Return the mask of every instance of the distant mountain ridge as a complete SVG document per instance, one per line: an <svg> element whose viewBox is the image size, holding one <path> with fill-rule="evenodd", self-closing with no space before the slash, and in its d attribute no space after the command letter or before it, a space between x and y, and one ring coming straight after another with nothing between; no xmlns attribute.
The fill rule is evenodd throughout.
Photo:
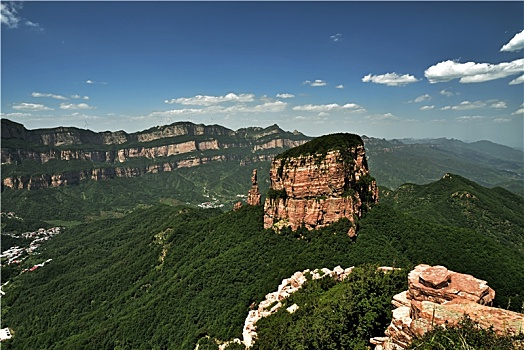
<svg viewBox="0 0 524 350"><path fill-rule="evenodd" d="M169 172L179 168L196 166L216 161L234 161L238 163L246 163L270 160L283 149L297 146L307 142L310 138L298 132L287 132L274 125L264 128L245 128L234 131L219 125L209 126L187 122L179 122L169 125L156 127L140 132L131 134L121 131L96 133L89 130L67 127L47 129L28 130L22 125L2 118L2 144L3 186L16 189L35 189L77 184L81 181L89 179L97 181L118 177L136 177L148 173Z"/></svg>
<svg viewBox="0 0 524 350"><path fill-rule="evenodd" d="M117 132L99 132L69 127L29 130L22 125L2 118L2 184L3 188L33 189L74 184L90 179L97 181L119 177L135 177L150 173L169 172L180 168L227 162L233 167L257 162L268 166L275 156L285 150L307 142L312 138L297 131L288 132L275 125L264 128L260 127L243 128L235 131L219 125L207 125L179 122L169 125L159 126L135 133ZM486 141L468 143L453 139L412 139L388 140L363 136L370 169L379 186L395 189L405 183L426 184L437 180L447 173L458 174L487 187L502 187L520 195L524 196L524 151Z"/></svg>

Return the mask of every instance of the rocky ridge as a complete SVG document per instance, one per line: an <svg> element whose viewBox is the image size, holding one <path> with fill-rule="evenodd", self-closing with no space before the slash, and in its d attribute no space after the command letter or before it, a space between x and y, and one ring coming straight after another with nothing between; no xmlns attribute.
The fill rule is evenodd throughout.
<svg viewBox="0 0 524 350"><path fill-rule="evenodd" d="M302 226L310 230L324 227L343 218L347 218L352 223L363 214L365 210L378 201L378 190L375 180L370 176L363 141L359 136L351 134L334 134L317 138L301 146L292 149L278 156L273 160L270 171L270 189L264 205L264 227L279 230L285 227L290 227L293 231ZM353 226L348 233L351 237L357 233Z"/></svg>
<svg viewBox="0 0 524 350"><path fill-rule="evenodd" d="M183 167L189 167L219 161L233 161L245 164L261 161L268 163L280 150L304 144L309 138L297 132L291 133L283 131L276 125L265 128L256 128L242 129L237 132L218 125L207 126L184 122L153 128L142 132L129 134L122 131L96 133L89 130L62 127L51 129L28 130L22 125L2 118L2 140L1 159L5 175L2 179L2 186L15 189L33 189L71 185L87 179L98 181L118 177L131 177L143 175L147 173L168 172ZM20 169L18 165L28 161L34 162L32 173ZM62 165L73 170L61 171ZM46 165L52 161L53 166Z"/></svg>
<svg viewBox="0 0 524 350"><path fill-rule="evenodd" d="M524 329L524 315L522 314L490 306L495 296L495 291L487 285L487 282L476 278L470 275L453 272L442 266L432 266L421 264L411 271L408 277L408 290L394 296L392 303L395 307L392 321L385 332L386 336L371 338L371 343L375 345L375 350L401 350L407 348L413 338L421 336L437 326L455 326L465 314L485 328L493 327L494 331L501 335L520 332Z"/></svg>
<svg viewBox="0 0 524 350"><path fill-rule="evenodd" d="M323 278L332 278L337 281L342 281L348 277L352 272L355 267L350 267L345 269L337 265L333 270L326 268L311 270L307 269L303 271L297 271L290 277L283 280L275 292L269 293L265 296L264 300L259 303L255 309L251 310L245 320L243 331L243 340L237 338L226 342L216 342L220 343L219 350L225 350L230 343L242 344L247 348L252 347L257 338L256 323L261 319L269 316L277 312L283 306L282 301L294 293L301 289L304 284L309 280L315 280ZM293 313L300 308L296 303L286 308L286 312ZM389 272L395 268L389 267L379 267L378 271Z"/></svg>

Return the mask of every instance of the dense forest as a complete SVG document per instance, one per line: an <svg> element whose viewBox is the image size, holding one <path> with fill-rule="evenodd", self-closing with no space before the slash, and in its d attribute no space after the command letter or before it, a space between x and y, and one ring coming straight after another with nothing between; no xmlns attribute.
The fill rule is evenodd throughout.
<svg viewBox="0 0 524 350"><path fill-rule="evenodd" d="M418 263L441 264L455 271L467 273L486 280L497 291L496 304L522 312L524 276L523 227L519 213L523 212L524 200L503 189L487 189L457 175L449 175L435 183L423 186L407 185L396 191L383 191L383 201L371 209L359 223L358 237L354 240L345 235L350 224L346 219L318 231L285 231L279 234L263 229L261 207L244 207L238 211L206 210L177 205L157 205L135 210L123 216L96 220L88 224L73 226L41 247L41 254L32 256L24 263L28 266L52 257L52 263L31 273L24 273L10 283L2 300L2 327L9 326L15 331L15 338L5 343L5 349L169 349L193 349L197 342L205 343L207 339L226 340L241 336L242 326L250 306L263 300L264 295L275 290L281 280L298 271L314 268L374 264L402 267L406 271ZM305 292L320 296L301 323L313 328L336 320L322 320L322 309L332 308L348 319L341 325L354 324L352 318L363 312L374 317L363 321L363 329L354 330L363 337L351 338L357 343L384 324L390 310L386 299L404 288L405 279L382 280L356 274L354 278L336 286L321 281L304 288ZM260 348L289 341L308 343L312 339L301 338L295 323L276 315L260 322ZM289 339L275 338L270 330L283 327L296 336ZM347 301L355 296L366 298L355 312ZM343 348L352 348L347 337L333 338ZM364 283L385 297L375 299ZM346 332L345 325L332 332ZM310 298L297 294L296 298Z"/></svg>

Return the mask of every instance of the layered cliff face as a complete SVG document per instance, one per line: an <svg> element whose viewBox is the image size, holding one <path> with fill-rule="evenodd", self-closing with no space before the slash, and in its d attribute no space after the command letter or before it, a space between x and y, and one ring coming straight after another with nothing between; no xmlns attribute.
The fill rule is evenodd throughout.
<svg viewBox="0 0 524 350"><path fill-rule="evenodd" d="M323 227L344 218L354 223L371 204L378 202L378 190L375 180L370 176L365 153L363 141L359 136L351 134L334 134L321 137L283 153L275 158L270 169L270 189L264 205L264 227L278 230L289 226L293 231L302 226L310 230ZM354 227L347 233L351 236L356 234Z"/></svg>
<svg viewBox="0 0 524 350"><path fill-rule="evenodd" d="M173 171L178 168L196 166L210 162L225 161L236 161L242 165L262 161L269 161L283 149L300 145L306 142L310 139L299 133L285 132L276 125L265 128L255 128L241 129L237 132L218 125L198 125L187 122L180 122L131 134L121 131L96 133L89 130L62 127L50 129L28 130L22 125L2 118L2 147L1 151L2 173L2 186L15 189L34 189L70 185L86 179L101 180L117 177L132 177L150 173Z"/></svg>

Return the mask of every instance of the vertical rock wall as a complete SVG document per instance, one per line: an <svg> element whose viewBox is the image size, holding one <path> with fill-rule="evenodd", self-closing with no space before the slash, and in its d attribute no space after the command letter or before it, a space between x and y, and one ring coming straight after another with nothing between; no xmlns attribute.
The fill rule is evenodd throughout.
<svg viewBox="0 0 524 350"><path fill-rule="evenodd" d="M278 230L284 227L290 227L293 231L302 226L310 230L326 226L342 218L346 218L353 222L372 204L378 202L378 189L375 181L369 174L363 142L357 135L345 134L336 134L361 141L348 147L341 146L334 144L332 150L325 150L321 153L307 153L275 158L270 169L270 189L264 205L264 227ZM354 235L355 231L353 227L347 234ZM324 142L330 143L328 134Z"/></svg>

